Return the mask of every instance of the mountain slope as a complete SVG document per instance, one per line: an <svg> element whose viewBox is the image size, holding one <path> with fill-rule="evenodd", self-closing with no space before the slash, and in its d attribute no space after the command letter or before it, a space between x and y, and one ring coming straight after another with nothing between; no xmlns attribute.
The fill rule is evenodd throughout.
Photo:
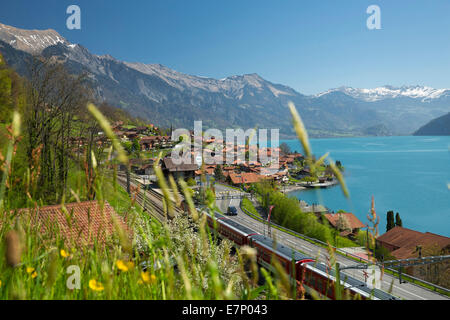
<svg viewBox="0 0 450 320"><path fill-rule="evenodd" d="M9 65L13 66L20 74L26 75L27 61L33 55L41 55L64 64L73 73L87 72L97 98L129 111L132 115L147 118L158 125L192 128L195 120L202 120L205 129L210 128L280 128L283 136L294 136L289 109L286 104L290 101L294 102L312 137L361 135L386 133L399 134L409 134L428 121L450 111L450 96L446 90L424 89L419 87L407 89L389 88L369 90L369 89L336 88L315 96L306 96L287 86L273 83L264 79L257 74L235 75L221 80L184 74L158 64L149 64L122 62L108 55L100 56L91 53L81 45L72 44L52 30L39 31L35 30L28 31L6 26L0 24L0 49Z"/></svg>
<svg viewBox="0 0 450 320"><path fill-rule="evenodd" d="M413 134L416 136L450 136L450 113L447 114L431 121L429 123L422 127Z"/></svg>
<svg viewBox="0 0 450 320"><path fill-rule="evenodd" d="M39 54L43 50L49 46L54 45L61 43L70 44L54 30L50 29L46 30L25 30L5 25L0 23L0 39L12 46L14 48L18 50L24 51L31 54Z"/></svg>

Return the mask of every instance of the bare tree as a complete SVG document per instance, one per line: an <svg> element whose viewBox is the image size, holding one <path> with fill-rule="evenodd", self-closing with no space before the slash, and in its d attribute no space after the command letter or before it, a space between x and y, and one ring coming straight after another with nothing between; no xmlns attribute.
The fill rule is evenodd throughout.
<svg viewBox="0 0 450 320"><path fill-rule="evenodd" d="M31 166L33 151L41 147L41 168L39 180L40 192L39 196L46 199L60 201L67 190L68 175L73 137L77 135L76 119L82 114L89 96L89 91L86 86L84 74L76 76L70 75L61 64L50 60L36 57L29 63L28 104L24 111L24 121L27 128L27 157Z"/></svg>

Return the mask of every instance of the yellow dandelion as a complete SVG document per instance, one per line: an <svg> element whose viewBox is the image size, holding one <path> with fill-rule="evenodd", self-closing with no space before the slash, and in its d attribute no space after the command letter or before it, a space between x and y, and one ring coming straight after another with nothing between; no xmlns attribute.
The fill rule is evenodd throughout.
<svg viewBox="0 0 450 320"><path fill-rule="evenodd" d="M64 258L65 258L69 257L69 253L67 252L63 249L60 250L60 255Z"/></svg>
<svg viewBox="0 0 450 320"><path fill-rule="evenodd" d="M131 261L125 262L122 260L117 260L116 263L117 268L122 271L125 272L126 272L134 267L134 263Z"/></svg>
<svg viewBox="0 0 450 320"><path fill-rule="evenodd" d="M37 273L35 270L31 275L31 276L33 279L37 277Z"/></svg>
<svg viewBox="0 0 450 320"><path fill-rule="evenodd" d="M30 274L34 272L36 270L32 267L27 267L26 270L27 273Z"/></svg>
<svg viewBox="0 0 450 320"><path fill-rule="evenodd" d="M148 284L149 283L155 282L156 280L156 276L153 274L150 275L149 272L141 272L141 277L143 282Z"/></svg>
<svg viewBox="0 0 450 320"><path fill-rule="evenodd" d="M1 279L0 282L0 288L2 284L2 283Z"/></svg>
<svg viewBox="0 0 450 320"><path fill-rule="evenodd" d="M94 279L91 279L89 282L89 287L94 291L102 291L104 290L104 286L99 282Z"/></svg>

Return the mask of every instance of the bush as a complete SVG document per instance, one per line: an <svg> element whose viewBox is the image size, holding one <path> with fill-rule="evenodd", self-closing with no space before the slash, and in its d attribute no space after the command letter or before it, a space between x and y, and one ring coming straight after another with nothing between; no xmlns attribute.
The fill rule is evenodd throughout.
<svg viewBox="0 0 450 320"><path fill-rule="evenodd" d="M197 184L195 180L196 179L190 178L187 180L187 185L191 187L194 186L198 185Z"/></svg>

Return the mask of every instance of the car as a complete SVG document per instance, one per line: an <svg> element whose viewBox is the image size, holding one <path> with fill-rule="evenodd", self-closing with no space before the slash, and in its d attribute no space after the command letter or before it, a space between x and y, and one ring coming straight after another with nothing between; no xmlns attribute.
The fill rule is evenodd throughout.
<svg viewBox="0 0 450 320"><path fill-rule="evenodd" d="M236 207L232 206L230 206L229 208L228 206L227 213L225 213L229 216L235 216L237 215L237 211Z"/></svg>

